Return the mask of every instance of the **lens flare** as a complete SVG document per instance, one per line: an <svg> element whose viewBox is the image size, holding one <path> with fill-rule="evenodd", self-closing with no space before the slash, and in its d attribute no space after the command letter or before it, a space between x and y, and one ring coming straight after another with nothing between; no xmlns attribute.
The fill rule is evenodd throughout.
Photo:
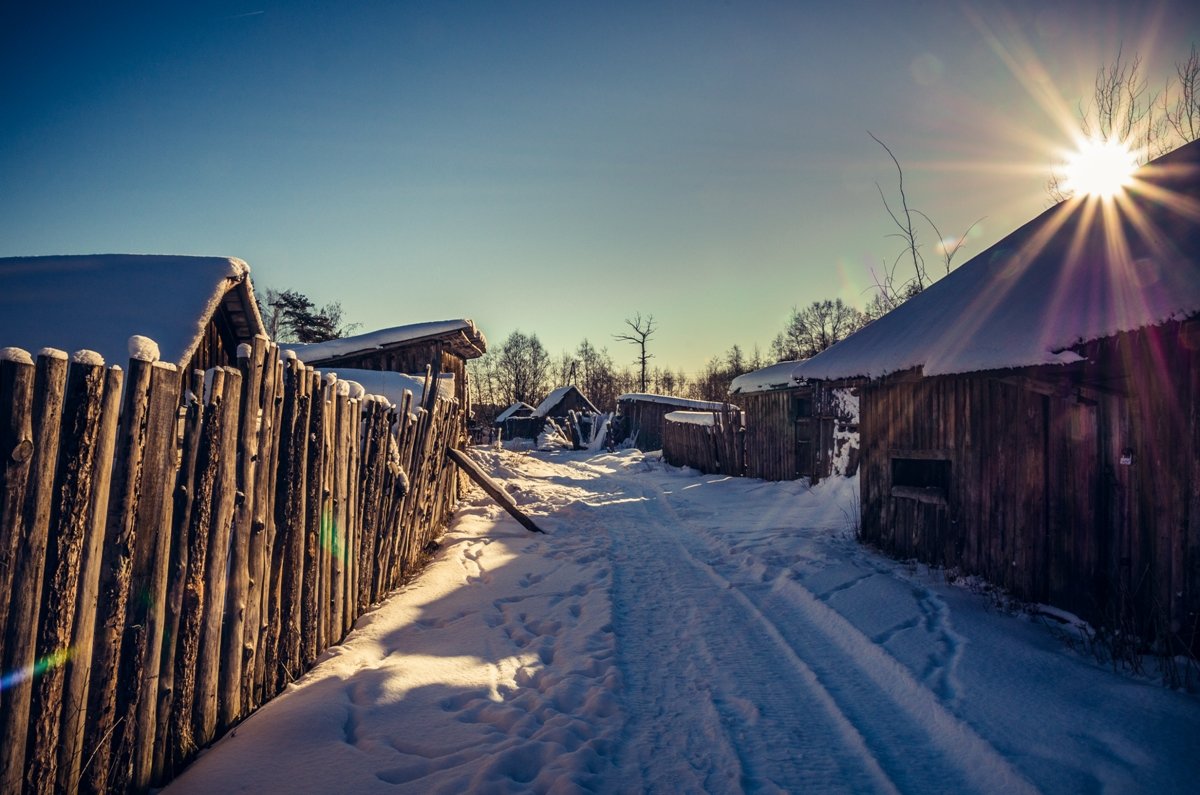
<svg viewBox="0 0 1200 795"><path fill-rule="evenodd" d="M34 665L8 673L0 677L0 691L6 690L23 682L36 678L51 668L55 668L64 665L70 659L74 652L73 648L65 648L54 652L37 661Z"/></svg>
<svg viewBox="0 0 1200 795"><path fill-rule="evenodd" d="M1077 151L1068 156L1063 166L1064 178L1064 187L1068 193L1078 196L1094 196L1103 199L1112 199L1125 191L1132 183L1133 173L1138 167L1137 158L1124 142L1113 139L1093 139L1080 142Z"/></svg>

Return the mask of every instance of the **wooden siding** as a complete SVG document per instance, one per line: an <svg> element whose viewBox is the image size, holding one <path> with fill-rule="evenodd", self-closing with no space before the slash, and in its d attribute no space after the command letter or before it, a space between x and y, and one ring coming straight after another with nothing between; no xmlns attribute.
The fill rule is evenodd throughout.
<svg viewBox="0 0 1200 795"><path fill-rule="evenodd" d="M635 443L636 448L643 451L661 450L663 446L663 428L665 415L673 411L690 410L688 406L643 400L623 400L618 403L618 408L627 438L636 436Z"/></svg>
<svg viewBox="0 0 1200 795"><path fill-rule="evenodd" d="M736 397L745 410L746 438L746 476L776 481L809 477L815 481L835 473L834 461L842 452L837 445L849 443L845 440L846 433L857 430L855 423L838 407L833 386L809 385L794 388L742 394ZM837 474L855 474L859 454L853 449L846 452L850 463L846 471Z"/></svg>
<svg viewBox="0 0 1200 795"><path fill-rule="evenodd" d="M952 377L893 379L861 389L862 525L864 539L899 557L913 557L982 576L1028 600L1050 602L1098 623L1133 622L1144 631L1168 631L1194 647L1200 606L1200 532L1197 403L1200 398L1200 355L1194 320L1182 328L1178 322L1093 343L1083 352L1088 361L1071 367L1049 367ZM922 490L894 483L893 461L948 460L948 483Z"/></svg>

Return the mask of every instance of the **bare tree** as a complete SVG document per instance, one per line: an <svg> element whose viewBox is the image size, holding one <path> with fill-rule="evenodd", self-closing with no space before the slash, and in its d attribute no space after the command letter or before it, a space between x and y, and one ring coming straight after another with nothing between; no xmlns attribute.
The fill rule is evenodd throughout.
<svg viewBox="0 0 1200 795"><path fill-rule="evenodd" d="M1140 54L1127 57L1121 48L1113 61L1097 70L1090 99L1078 103L1077 112L1080 131L1085 138L1123 142L1139 163L1144 163L1200 137L1200 56L1194 43L1187 59L1175 62L1175 76L1168 77L1161 91L1151 91ZM1071 197L1061 174L1053 171L1047 182L1047 191L1053 201L1060 202Z"/></svg>
<svg viewBox="0 0 1200 795"><path fill-rule="evenodd" d="M1168 125L1182 143L1193 141L1200 137L1200 56L1194 43L1187 59L1176 63L1176 84L1173 89L1169 82L1163 93L1163 113Z"/></svg>
<svg viewBox="0 0 1200 795"><path fill-rule="evenodd" d="M924 219L936 237L946 275L951 271L954 257L958 254L971 230L984 219L978 219L950 244L927 214L909 205L904 183L904 172L894 153L881 139L868 131L868 135L885 150L897 170L898 180L899 210L895 210L877 181L876 186L886 211L898 230L888 236L900 239L903 245L890 264L886 260L880 272L872 271L876 292L867 315L871 318L884 314L918 293L934 280L930 275L921 248L915 216ZM903 278L901 264L911 262L913 275Z"/></svg>
<svg viewBox="0 0 1200 795"><path fill-rule="evenodd" d="M840 299L817 301L802 310L793 308L788 324L772 343L772 353L779 361L805 359L815 355L858 330L868 321L864 313L845 303Z"/></svg>
<svg viewBox="0 0 1200 795"><path fill-rule="evenodd" d="M631 334L614 335L615 340L629 342L639 346L640 353L636 360L640 365L640 372L639 391L645 392L647 385L647 364L649 359L653 358L653 354L648 354L646 348L648 340L656 330L653 315L648 315L644 320L639 311L632 320L627 318L625 322L632 330Z"/></svg>
<svg viewBox="0 0 1200 795"><path fill-rule="evenodd" d="M535 334L527 335L516 329L497 350L495 369L500 394L505 401L512 402L522 401L535 406L541 399L547 389L547 380L551 373L552 365L551 357Z"/></svg>

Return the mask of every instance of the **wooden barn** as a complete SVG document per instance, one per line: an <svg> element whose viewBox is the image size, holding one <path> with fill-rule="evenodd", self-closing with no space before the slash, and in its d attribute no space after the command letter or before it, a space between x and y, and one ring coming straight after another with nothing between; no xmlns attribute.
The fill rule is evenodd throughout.
<svg viewBox="0 0 1200 795"><path fill-rule="evenodd" d="M394 372L421 375L429 365L435 374L446 373L454 374L455 394L463 407L469 407L469 392L466 367L466 361L483 355L486 351L486 339L469 318L413 324L382 329L363 334L310 344L290 343L282 344L280 348L293 351L305 364L336 372L340 368Z"/></svg>
<svg viewBox="0 0 1200 795"><path fill-rule="evenodd" d="M617 409L623 433L639 450L648 451L661 449L663 445L663 426L665 414L675 411L718 411L737 410L737 407L724 403L645 393L628 393L617 397Z"/></svg>
<svg viewBox="0 0 1200 795"><path fill-rule="evenodd" d="M829 383L801 378L794 374L799 362L786 361L740 376L731 383L730 393L743 408L745 415L746 476L776 481L809 477L813 482L832 475L856 475L858 463L858 403L855 388L848 382Z"/></svg>
<svg viewBox="0 0 1200 795"><path fill-rule="evenodd" d="M129 338L136 335L152 339L158 346L161 360L175 364L186 377L192 370L237 364L237 347L265 332L249 280L249 267L240 259L217 257L138 255L81 255L0 258L0 345L20 347L35 352L48 346L72 353L81 349L96 350L109 364L124 365L130 357Z"/></svg>
<svg viewBox="0 0 1200 795"><path fill-rule="evenodd" d="M862 538L895 555L921 559L983 576L1027 599L1057 605L1106 626L1131 629L1200 649L1200 291L1200 148L1198 141L1148 164L1115 204L1079 197L1052 208L907 302L846 340L794 368L798 378L833 379L860 378Z"/></svg>

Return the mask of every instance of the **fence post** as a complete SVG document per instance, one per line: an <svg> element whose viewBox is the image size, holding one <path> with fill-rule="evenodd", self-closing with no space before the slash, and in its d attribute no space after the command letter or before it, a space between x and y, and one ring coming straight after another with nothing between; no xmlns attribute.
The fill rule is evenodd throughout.
<svg viewBox="0 0 1200 795"><path fill-rule="evenodd" d="M67 366L67 358L64 352L47 350L39 354L36 366L31 420L33 455L24 509L23 536L15 541L17 553L13 582L12 601L4 647L3 670L16 678L3 693L3 708L0 712L0 737L6 738L0 745L0 792L17 792L22 789L25 771L29 719L34 680L36 644L56 465L58 458Z"/></svg>
<svg viewBox="0 0 1200 795"><path fill-rule="evenodd" d="M236 461L237 440L242 376L236 368L222 368L225 373L223 391L219 405L220 443L217 453L216 489L213 494L212 526L205 570L204 591L205 595L204 616L196 677L196 705L194 711L195 730L197 743L206 743L216 736L219 683L224 673L220 670L221 651L233 516L237 494Z"/></svg>
<svg viewBox="0 0 1200 795"><path fill-rule="evenodd" d="M67 664L67 677L63 700L64 721L62 741L59 751L59 771L58 790L65 792L75 792L79 786L84 746L85 718L89 724L93 716L88 707L90 682L94 667L93 652L97 615L101 561L120 406L123 371L115 367L107 372L96 454L94 476L95 484L81 566L80 590L72 646L74 652Z"/></svg>
<svg viewBox="0 0 1200 795"><path fill-rule="evenodd" d="M182 449L179 468L174 478L173 507L170 531L165 600L164 631L155 710L155 724L151 780L161 780L173 765L173 758L167 751L169 744L174 742L171 719L175 690L175 665L184 589L187 577L189 544L188 539L193 503L196 465L203 418L203 371L191 371L186 405L177 410L177 418L182 417Z"/></svg>
<svg viewBox="0 0 1200 795"><path fill-rule="evenodd" d="M63 429L51 501L45 575L41 595L43 610L38 626L36 654L41 672L34 684L29 730L30 744L25 786L36 792L53 792L57 786L58 749L62 725L62 702L66 661L70 655L79 582L79 566L88 525L96 450L99 439L99 422L105 379L105 365L89 352L76 353L69 371L63 411Z"/></svg>

